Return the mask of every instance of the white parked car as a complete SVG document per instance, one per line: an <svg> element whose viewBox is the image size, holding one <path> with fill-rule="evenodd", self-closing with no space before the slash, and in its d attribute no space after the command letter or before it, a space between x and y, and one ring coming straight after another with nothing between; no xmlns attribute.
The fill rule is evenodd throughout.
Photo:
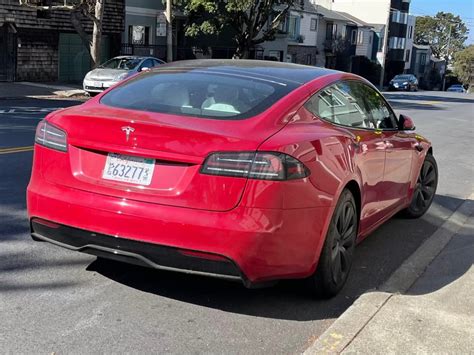
<svg viewBox="0 0 474 355"><path fill-rule="evenodd" d="M134 74L165 63L164 61L153 57L131 56L120 56L109 60L86 74L83 83L83 90L92 95L99 93L105 90L128 77Z"/></svg>
<svg viewBox="0 0 474 355"><path fill-rule="evenodd" d="M452 85L446 90L449 92L453 92L466 93L466 92L465 88L461 85L459 84L455 84L457 85Z"/></svg>

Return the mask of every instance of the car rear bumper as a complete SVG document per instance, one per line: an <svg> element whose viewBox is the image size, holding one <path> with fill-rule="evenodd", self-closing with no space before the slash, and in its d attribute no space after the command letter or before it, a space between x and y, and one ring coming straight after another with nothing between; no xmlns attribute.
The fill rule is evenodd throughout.
<svg viewBox="0 0 474 355"><path fill-rule="evenodd" d="M275 279L307 277L314 272L324 239L330 207L320 207L289 210L253 208L240 206L228 212L216 212L175 207L128 200L83 191L50 183L34 172L28 188L27 201L33 236L71 249L81 251L166 270L178 270L242 280L246 286ZM46 221L46 226L38 226L34 218ZM169 258L178 255L181 261L177 264ZM180 264L183 258L191 263ZM48 223L55 226L59 228L47 228Z"/></svg>
<svg viewBox="0 0 474 355"><path fill-rule="evenodd" d="M174 248L143 242L100 234L58 224L37 218L33 218L30 223L32 237L44 241L72 250L148 267L164 270L198 274L236 280L243 279L239 269L232 261L222 256Z"/></svg>

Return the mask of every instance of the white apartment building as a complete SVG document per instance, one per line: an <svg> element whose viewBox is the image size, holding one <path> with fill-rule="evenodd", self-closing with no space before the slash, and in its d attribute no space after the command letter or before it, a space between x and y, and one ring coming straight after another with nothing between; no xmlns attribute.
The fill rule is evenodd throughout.
<svg viewBox="0 0 474 355"><path fill-rule="evenodd" d="M406 65L409 65L410 61L406 62L406 50L408 49L412 52L411 45L407 44L409 13L410 0L311 0L314 4L330 6L330 9L340 12L346 13L356 17L373 26L379 30L375 39L378 43L378 49L377 58L380 64L385 66L385 81L389 80L395 75L404 72ZM384 37L388 34L388 38Z"/></svg>

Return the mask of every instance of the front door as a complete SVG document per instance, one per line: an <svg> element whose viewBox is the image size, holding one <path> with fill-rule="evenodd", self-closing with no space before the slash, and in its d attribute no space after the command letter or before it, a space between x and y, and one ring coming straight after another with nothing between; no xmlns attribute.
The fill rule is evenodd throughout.
<svg viewBox="0 0 474 355"><path fill-rule="evenodd" d="M375 126L382 138L386 153L385 157L383 191L384 209L388 211L396 209L405 203L408 193L410 182L412 162L414 157L415 152L414 147L416 143L415 134L398 130L398 123L394 112L382 96L378 92L367 86L366 87L365 101Z"/></svg>
<svg viewBox="0 0 474 355"><path fill-rule="evenodd" d="M371 116L364 106L364 97L365 93L363 84L355 81L343 81L332 85L316 93L306 104L306 108L320 118L341 127L352 135L355 164L360 171L362 196L360 218L360 230L363 232L367 230L382 218L384 210L383 191L383 183L386 148L382 134L376 130L371 120ZM339 164L343 164L344 157L341 156Z"/></svg>
<svg viewBox="0 0 474 355"><path fill-rule="evenodd" d="M16 36L16 30L13 24L7 23L0 27L0 81L15 81L16 63L16 47L17 43Z"/></svg>

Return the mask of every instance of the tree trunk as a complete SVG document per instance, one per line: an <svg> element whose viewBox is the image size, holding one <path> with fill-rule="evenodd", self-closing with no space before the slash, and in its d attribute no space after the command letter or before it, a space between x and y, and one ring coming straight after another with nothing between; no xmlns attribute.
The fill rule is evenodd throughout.
<svg viewBox="0 0 474 355"><path fill-rule="evenodd" d="M93 29L92 40L90 51L93 64L94 68L100 64L101 58L101 53L102 31L102 26L105 4L105 0L96 0Z"/></svg>
<svg viewBox="0 0 474 355"><path fill-rule="evenodd" d="M71 11L71 23L78 34L83 44L87 49L90 55L91 51L91 42L89 37L87 33L85 32L81 22L80 16L80 10L76 8Z"/></svg>
<svg viewBox="0 0 474 355"><path fill-rule="evenodd" d="M237 40L237 46L236 51L234 55L234 59L248 59L249 57L251 44L248 41L244 40Z"/></svg>

